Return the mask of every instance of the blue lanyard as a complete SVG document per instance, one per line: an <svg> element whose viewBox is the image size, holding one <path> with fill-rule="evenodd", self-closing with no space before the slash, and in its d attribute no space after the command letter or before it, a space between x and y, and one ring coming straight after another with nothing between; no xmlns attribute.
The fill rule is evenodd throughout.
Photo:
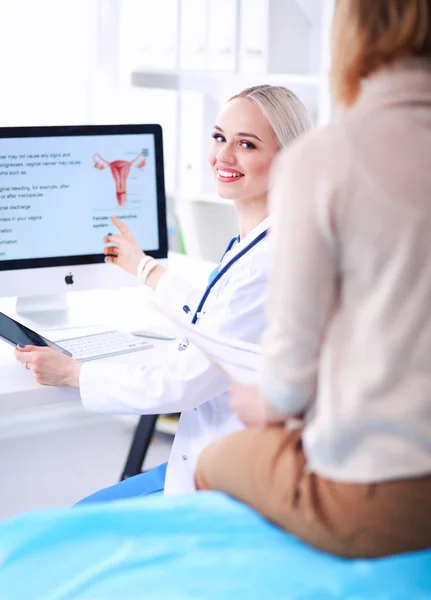
<svg viewBox="0 0 431 600"><path fill-rule="evenodd" d="M231 266L259 242L266 237L268 230L265 230L260 234L242 250L236 255L220 270L220 265L210 274L208 286L201 299L191 322L194 325L197 321L208 296L214 286L217 282L228 270ZM183 351L187 349L189 342L185 337L179 344L178 349L179 351ZM239 238L233 238L230 242L221 260L232 247ZM182 307L186 313L190 313L190 308L186 305Z"/></svg>
<svg viewBox="0 0 431 600"><path fill-rule="evenodd" d="M221 269L220 269L216 275L209 284L206 289L201 299L194 315L191 322L192 324L196 324L199 314L202 310L207 299L211 291L215 285L232 266L244 255L250 250L258 243L266 237L268 230L262 232L236 255ZM225 254L229 250L229 247Z"/></svg>
<svg viewBox="0 0 431 600"><path fill-rule="evenodd" d="M215 277L216 277L219 271L224 257L232 248L236 243L240 241L240 236L235 236L237 237L232 238L228 244L228 245L219 263L215 269L211 272L208 278L208 282L207 285L210 285Z"/></svg>

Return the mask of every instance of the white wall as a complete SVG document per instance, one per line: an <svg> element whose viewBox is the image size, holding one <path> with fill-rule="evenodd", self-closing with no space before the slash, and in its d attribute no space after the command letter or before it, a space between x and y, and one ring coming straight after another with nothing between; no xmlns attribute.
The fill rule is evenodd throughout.
<svg viewBox="0 0 431 600"><path fill-rule="evenodd" d="M0 3L0 94L1 101L0 126L74 124L89 121L89 94L94 54L93 41L93 3L86 0L75 0L68 2L53 0L14 0L9 2L4 0Z"/></svg>

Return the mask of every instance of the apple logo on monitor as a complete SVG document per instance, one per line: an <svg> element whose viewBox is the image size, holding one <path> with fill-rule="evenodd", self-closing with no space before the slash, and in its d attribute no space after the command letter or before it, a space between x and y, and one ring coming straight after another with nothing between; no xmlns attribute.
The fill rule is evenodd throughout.
<svg viewBox="0 0 431 600"><path fill-rule="evenodd" d="M65 283L68 285L70 285L74 283L73 279L73 275L74 274L70 273L69 274L65 276Z"/></svg>

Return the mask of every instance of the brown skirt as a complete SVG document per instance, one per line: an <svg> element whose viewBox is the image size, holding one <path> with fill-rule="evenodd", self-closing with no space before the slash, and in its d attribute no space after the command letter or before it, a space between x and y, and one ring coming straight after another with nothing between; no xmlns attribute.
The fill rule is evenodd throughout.
<svg viewBox="0 0 431 600"><path fill-rule="evenodd" d="M318 549L344 557L375 557L422 549L431 547L431 476L370 484L349 484L332 481L310 472L305 467L306 461L302 446L302 430L288 431L278 426L264 429L250 429L232 434L213 443L201 453L195 476L197 488L201 490L220 490L249 505L279 526Z"/></svg>

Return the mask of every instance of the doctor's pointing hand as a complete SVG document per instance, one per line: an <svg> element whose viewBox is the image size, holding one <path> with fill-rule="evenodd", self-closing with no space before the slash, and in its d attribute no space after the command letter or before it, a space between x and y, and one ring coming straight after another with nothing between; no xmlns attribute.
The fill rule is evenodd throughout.
<svg viewBox="0 0 431 600"><path fill-rule="evenodd" d="M158 282L166 270L153 258L145 254L141 249L136 239L122 220L116 217L111 217L111 222L119 231L121 235L117 235L107 234L104 238L104 243L108 244L104 250L106 263L116 264L130 274L138 276L142 282L148 285L154 290L157 286ZM143 281L143 275L148 272L148 274Z"/></svg>

